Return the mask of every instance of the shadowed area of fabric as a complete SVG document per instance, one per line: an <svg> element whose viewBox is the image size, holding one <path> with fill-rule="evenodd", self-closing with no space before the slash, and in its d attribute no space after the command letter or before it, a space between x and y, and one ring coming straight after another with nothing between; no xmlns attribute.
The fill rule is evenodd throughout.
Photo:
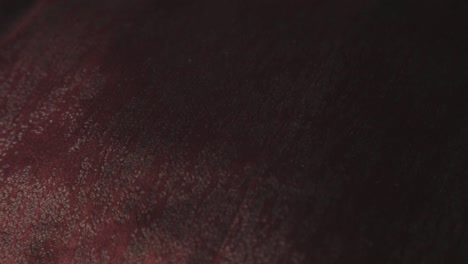
<svg viewBox="0 0 468 264"><path fill-rule="evenodd" d="M464 249L467 245L466 219L467 183L466 147L468 114L461 92L467 87L463 8L455 2L441 4L417 1L340 0L332 1L229 1L70 0L40 2L0 12L0 21L18 21L23 24L0 45L0 263L465 263L468 259Z"/></svg>

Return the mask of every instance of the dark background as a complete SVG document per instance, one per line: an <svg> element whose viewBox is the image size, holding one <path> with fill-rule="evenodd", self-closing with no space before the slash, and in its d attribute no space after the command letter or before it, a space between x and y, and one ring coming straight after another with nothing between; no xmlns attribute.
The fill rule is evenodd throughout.
<svg viewBox="0 0 468 264"><path fill-rule="evenodd" d="M467 154L468 116L464 91L467 87L467 8L463 1L312 0L308 1L230 1L68 0L0 1L0 263L284 263L468 263L467 202Z"/></svg>

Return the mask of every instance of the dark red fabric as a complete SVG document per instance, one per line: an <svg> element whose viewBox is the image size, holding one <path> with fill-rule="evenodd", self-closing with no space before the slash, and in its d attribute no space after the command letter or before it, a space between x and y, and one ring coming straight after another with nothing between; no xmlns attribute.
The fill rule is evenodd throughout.
<svg viewBox="0 0 468 264"><path fill-rule="evenodd" d="M0 263L415 263L467 263L467 120L466 101L463 92L467 87L466 12L462 1L311 0L307 1L219 0L198 1L172 0L48 0L26 1L0 0Z"/></svg>

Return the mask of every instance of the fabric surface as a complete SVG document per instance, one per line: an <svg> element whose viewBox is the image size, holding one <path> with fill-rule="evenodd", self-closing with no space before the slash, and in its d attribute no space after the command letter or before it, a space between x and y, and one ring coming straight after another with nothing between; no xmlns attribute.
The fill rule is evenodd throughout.
<svg viewBox="0 0 468 264"><path fill-rule="evenodd" d="M467 87L466 10L463 1L317 0L300 1L230 0L187 1L183 0L48 0L26 1L0 0L0 263L418 263L468 263L467 196L467 151L468 115L464 93Z"/></svg>

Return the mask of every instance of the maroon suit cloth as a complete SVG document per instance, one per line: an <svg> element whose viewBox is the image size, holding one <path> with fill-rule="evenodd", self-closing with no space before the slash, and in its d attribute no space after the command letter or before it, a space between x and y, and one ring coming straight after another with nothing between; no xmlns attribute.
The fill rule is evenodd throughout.
<svg viewBox="0 0 468 264"><path fill-rule="evenodd" d="M462 1L318 0L215 0L48 0L26 1L0 0L0 263L402 263L468 263L467 195L467 153L468 117L462 92L467 89L466 14Z"/></svg>

